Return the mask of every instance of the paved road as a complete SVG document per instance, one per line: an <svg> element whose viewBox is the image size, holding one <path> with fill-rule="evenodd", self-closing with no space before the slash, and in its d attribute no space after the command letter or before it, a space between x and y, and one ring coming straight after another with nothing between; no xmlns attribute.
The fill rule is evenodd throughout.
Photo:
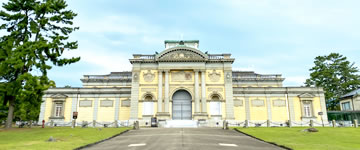
<svg viewBox="0 0 360 150"><path fill-rule="evenodd" d="M139 130L132 130L126 133L116 137L110 140L97 144L85 149L90 150L115 150L119 149L142 150L215 150L219 149L224 150L236 149L245 150L282 150L282 148L257 140L245 135L232 130L224 130L217 128L143 128Z"/></svg>

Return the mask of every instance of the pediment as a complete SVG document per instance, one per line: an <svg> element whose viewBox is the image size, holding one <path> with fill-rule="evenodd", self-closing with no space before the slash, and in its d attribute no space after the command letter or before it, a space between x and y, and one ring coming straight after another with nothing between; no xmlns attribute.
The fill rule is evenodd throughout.
<svg viewBox="0 0 360 150"><path fill-rule="evenodd" d="M208 57L207 55L198 50L192 48L186 47L178 47L174 48L168 49L164 51L157 56L157 60L160 61L203 61L207 59Z"/></svg>
<svg viewBox="0 0 360 150"><path fill-rule="evenodd" d="M301 94L297 97L304 98L312 98L316 96L313 95L308 93L305 93Z"/></svg>
<svg viewBox="0 0 360 150"><path fill-rule="evenodd" d="M67 95L61 94L55 94L51 96L51 98L58 99L64 99L68 97Z"/></svg>

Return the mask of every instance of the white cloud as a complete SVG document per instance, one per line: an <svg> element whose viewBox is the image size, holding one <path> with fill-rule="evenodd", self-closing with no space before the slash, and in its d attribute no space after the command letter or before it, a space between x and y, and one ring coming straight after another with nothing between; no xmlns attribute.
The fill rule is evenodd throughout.
<svg viewBox="0 0 360 150"><path fill-rule="evenodd" d="M106 74L111 72L120 71L130 71L131 69L131 65L128 59L131 58L131 55L118 51L110 51L104 48L96 46L97 45L84 45L78 50L72 51L64 54L64 57L80 56L81 58L80 62L84 62L89 65L88 66L94 68L90 70L97 70L94 72L87 72L85 73L100 74Z"/></svg>
<svg viewBox="0 0 360 150"><path fill-rule="evenodd" d="M306 81L307 77L303 76L288 76L290 77L285 77L284 86L303 86L305 81Z"/></svg>

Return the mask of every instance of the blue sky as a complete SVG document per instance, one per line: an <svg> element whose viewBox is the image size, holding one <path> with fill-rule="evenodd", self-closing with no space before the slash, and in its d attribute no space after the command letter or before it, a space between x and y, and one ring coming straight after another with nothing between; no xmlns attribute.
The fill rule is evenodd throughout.
<svg viewBox="0 0 360 150"><path fill-rule="evenodd" d="M71 34L71 39L79 42L78 50L66 53L65 56L81 56L81 62L63 67L54 67L49 73L49 77L55 81L58 87L68 85L75 87L81 87L80 78L85 74L108 74L113 71L131 71L131 65L128 60L134 54L151 54L164 50L164 40L179 40L182 34L184 40L200 40L200 50L212 53L232 53L232 57L236 59L233 65L233 70L253 71L265 74L281 74L287 79L283 82L285 86L300 86L309 76L309 70L313 65L313 61L316 56L337 52L346 56L351 62L355 62L356 66L360 67L360 11L359 7L360 1L352 0L341 1L337 0L273 0L269 1L263 0L222 0L214 1L210 0L182 1L122 0L103 0L99 1L79 0L68 1L69 8L78 14L74 24L81 29Z"/></svg>

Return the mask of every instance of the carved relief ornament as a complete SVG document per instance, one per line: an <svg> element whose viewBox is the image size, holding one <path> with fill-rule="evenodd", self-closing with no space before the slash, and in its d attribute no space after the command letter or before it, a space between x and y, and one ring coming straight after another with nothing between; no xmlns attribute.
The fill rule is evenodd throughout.
<svg viewBox="0 0 360 150"><path fill-rule="evenodd" d="M212 82L218 82L221 76L221 74L216 72L214 69L212 72L208 74L208 76Z"/></svg>
<svg viewBox="0 0 360 150"><path fill-rule="evenodd" d="M172 52L163 56L162 59L167 60L195 60L204 59L201 56L195 53L183 50L177 50L179 51Z"/></svg>
<svg viewBox="0 0 360 150"><path fill-rule="evenodd" d="M153 81L155 77L155 73L151 73L151 72L149 69L147 72L143 74L143 77L146 82L152 82Z"/></svg>
<svg viewBox="0 0 360 150"><path fill-rule="evenodd" d="M171 80L174 81L191 81L192 79L192 74L190 72L180 71L178 72L172 72L171 75Z"/></svg>

